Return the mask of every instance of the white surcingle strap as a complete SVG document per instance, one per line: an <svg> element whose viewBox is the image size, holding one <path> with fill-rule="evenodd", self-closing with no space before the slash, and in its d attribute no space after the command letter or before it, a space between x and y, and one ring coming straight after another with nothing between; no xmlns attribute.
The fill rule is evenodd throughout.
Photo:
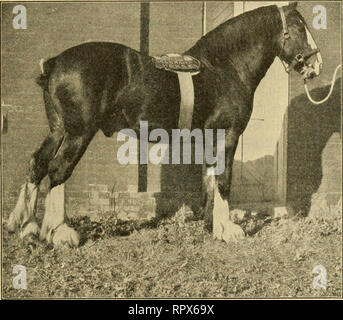
<svg viewBox="0 0 343 320"><path fill-rule="evenodd" d="M194 89L192 76L200 73L200 68L201 64L199 60L191 56L172 53L159 56L154 56L152 60L156 68L176 73L178 76L180 91L181 100L180 103L180 111L178 125L178 129L187 129L191 130L194 105Z"/></svg>
<svg viewBox="0 0 343 320"><path fill-rule="evenodd" d="M192 76L193 74L189 72L177 72L180 88L181 101L180 102L180 110L179 121L178 125L179 129L187 129L191 130L192 124L193 113L194 105L194 89Z"/></svg>

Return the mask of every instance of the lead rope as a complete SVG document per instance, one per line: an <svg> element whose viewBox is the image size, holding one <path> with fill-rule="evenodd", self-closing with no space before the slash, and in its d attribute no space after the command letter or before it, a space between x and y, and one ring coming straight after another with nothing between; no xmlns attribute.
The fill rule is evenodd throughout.
<svg viewBox="0 0 343 320"><path fill-rule="evenodd" d="M304 85L307 96L310 102L316 105L322 104L328 100L332 93L338 70L341 66L341 64L337 66L334 72L332 80L330 89L328 94L324 99L317 101L313 100L310 94L307 86L306 79L304 79Z"/></svg>

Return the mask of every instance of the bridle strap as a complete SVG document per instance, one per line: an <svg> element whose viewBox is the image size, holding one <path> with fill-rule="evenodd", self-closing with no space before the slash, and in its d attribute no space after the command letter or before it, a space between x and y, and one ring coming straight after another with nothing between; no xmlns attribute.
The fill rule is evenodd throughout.
<svg viewBox="0 0 343 320"><path fill-rule="evenodd" d="M302 52L296 55L290 63L287 63L282 57L284 50L286 40L290 39L290 35L288 29L288 25L287 25L285 13L283 7L278 7L282 24L283 33L282 38L282 44L279 55L278 55L284 68L286 73L288 73L297 66L300 66L298 72L304 75L304 79L308 78L313 77L313 71L317 75L319 75L319 71L322 65L322 61L320 53L310 33L305 23L306 35L309 42L309 35L310 37L310 42L312 39L313 45L311 44L311 50L307 52ZM308 65L305 61L309 58L314 55L318 56L317 57L317 61L319 64L319 68L313 68L312 65ZM311 71L309 67L310 67L313 69ZM306 85L305 88L307 90ZM322 103L322 101L318 103Z"/></svg>
<svg viewBox="0 0 343 320"><path fill-rule="evenodd" d="M285 14L283 8L284 7L278 7L280 13L283 29L283 39L285 40L289 38L290 37L289 34L287 25L286 20Z"/></svg>
<svg viewBox="0 0 343 320"><path fill-rule="evenodd" d="M290 72L290 68L282 58L281 56L284 50L284 46L287 39L288 40L290 37L288 30L288 28L285 15L283 8L284 7L278 7L282 23L283 32L282 41L282 46L279 55L281 62L284 68L286 73L288 73Z"/></svg>

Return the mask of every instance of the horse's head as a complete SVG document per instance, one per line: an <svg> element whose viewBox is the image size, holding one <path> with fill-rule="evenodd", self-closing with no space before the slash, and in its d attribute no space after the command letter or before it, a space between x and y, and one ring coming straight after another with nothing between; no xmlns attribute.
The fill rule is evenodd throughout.
<svg viewBox="0 0 343 320"><path fill-rule="evenodd" d="M293 69L302 75L304 79L309 79L319 75L322 67L322 59L319 51L304 19L296 9L297 3L295 2L288 6L280 7L279 11L282 23L282 30L279 41L280 50L278 55L284 65L287 72L291 71Z"/></svg>

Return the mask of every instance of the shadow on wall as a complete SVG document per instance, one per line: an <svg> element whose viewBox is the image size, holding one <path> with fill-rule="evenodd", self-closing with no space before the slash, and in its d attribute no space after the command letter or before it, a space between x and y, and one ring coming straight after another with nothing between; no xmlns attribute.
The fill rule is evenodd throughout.
<svg viewBox="0 0 343 320"><path fill-rule="evenodd" d="M287 204L294 209L295 213L306 216L311 208L311 201L316 193L321 193L328 203L336 204L341 196L341 191L339 186L341 185L341 78L335 82L334 90L328 101L320 105L314 105L310 102L305 94L298 96L292 100L288 110L288 133L287 156ZM310 92L313 99L319 100L326 96L331 86L324 86L326 87L316 88Z"/></svg>

